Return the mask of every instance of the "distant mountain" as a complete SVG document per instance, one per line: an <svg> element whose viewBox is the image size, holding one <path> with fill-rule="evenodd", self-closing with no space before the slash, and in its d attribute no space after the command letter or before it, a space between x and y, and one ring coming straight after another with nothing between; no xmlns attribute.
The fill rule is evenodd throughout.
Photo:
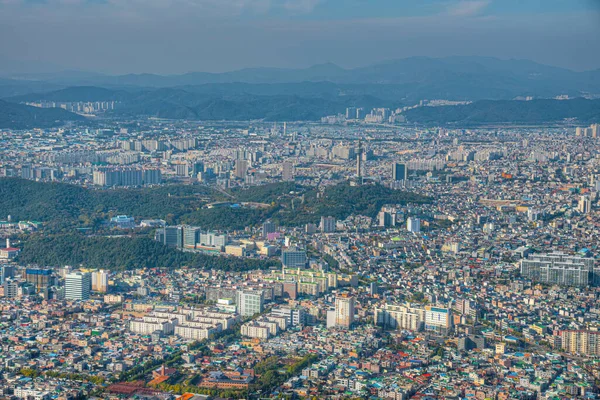
<svg viewBox="0 0 600 400"><path fill-rule="evenodd" d="M132 93L122 90L116 90L107 88L90 86L75 86L48 92L36 93L36 92L18 96L17 95L6 99L13 102L43 101L66 102L75 102L82 101L86 102L107 101L119 101L126 100L132 97Z"/></svg>
<svg viewBox="0 0 600 400"><path fill-rule="evenodd" d="M116 88L132 87L151 88L180 87L242 83L251 84L282 84L310 82L319 84L389 86L398 92L398 96L411 101L438 98L457 100L512 99L519 96L552 97L562 94L567 94L573 97L590 94L600 94L600 70L581 72L543 65L527 60L505 60L483 57L450 57L444 58L412 57L407 59L392 60L360 68L345 69L333 64L323 64L304 69L252 68L222 73L195 72L179 75L134 74L115 76L81 74L53 76L46 82L66 86L98 86Z"/></svg>
<svg viewBox="0 0 600 400"><path fill-rule="evenodd" d="M62 125L68 121L82 121L86 118L59 108L38 108L20 104L6 102L0 100L0 129L20 129L43 128L53 127Z"/></svg>
<svg viewBox="0 0 600 400"><path fill-rule="evenodd" d="M170 119L215 120L254 120L263 119L269 121L280 121L317 120L326 115L342 113L348 105L356 105L368 108L388 105L385 101L367 96L348 97L343 100L319 97L302 97L294 95L274 95L268 96L242 95L231 97L216 96L208 97L183 91L166 93L167 89L141 95L133 100L116 108L114 114L128 116L138 116L142 115Z"/></svg>
<svg viewBox="0 0 600 400"><path fill-rule="evenodd" d="M466 105L435 107L421 107L410 110L405 113L408 122L421 124L443 126L443 125L466 126L493 124L539 124L561 122L567 119L574 119L583 124L600 123L600 100L590 100L580 98L571 100L548 100L544 99L529 101L480 101Z"/></svg>
<svg viewBox="0 0 600 400"><path fill-rule="evenodd" d="M353 84L337 84L330 82L300 82L296 83L263 84L233 83L193 85L164 88L145 88L139 87L111 88L88 86L76 86L48 92L31 93L5 98L14 102L39 101L104 101L108 100L121 101L127 101L134 100L140 96L150 96L155 97L162 95L169 97L176 96L185 96L190 102L192 99L227 98L234 100L247 96L267 96L290 95L311 98L343 99L347 97L358 96L370 96L397 103L402 102L406 89L401 85Z"/></svg>
<svg viewBox="0 0 600 400"><path fill-rule="evenodd" d="M260 119L278 121L289 120L317 120L326 115L342 113L350 106L366 108L383 107L395 108L413 104L410 99L402 96L410 96L410 85L358 84L337 84L329 82L304 82L279 84L249 84L245 83L211 84L169 88L136 88L132 90L119 90L95 87L73 87L46 93L37 93L11 98L12 102L19 102L43 100L50 101L102 101L113 100L119 102L112 115L130 117L146 116L170 119L209 120L251 120ZM515 123L532 124L562 121L567 118L575 118L583 122L600 122L600 100L588 100L580 98L572 100L535 100L531 101L501 100L497 101L485 100L462 106L434 107L422 107L410 110L405 113L409 122L439 125L451 124L458 125L475 125L491 123ZM457 84L449 83L433 89L440 91L447 90Z"/></svg>
<svg viewBox="0 0 600 400"><path fill-rule="evenodd" d="M54 91L65 87L64 86L42 81L17 80L17 79L0 78L0 98L5 98L23 95L30 93Z"/></svg>

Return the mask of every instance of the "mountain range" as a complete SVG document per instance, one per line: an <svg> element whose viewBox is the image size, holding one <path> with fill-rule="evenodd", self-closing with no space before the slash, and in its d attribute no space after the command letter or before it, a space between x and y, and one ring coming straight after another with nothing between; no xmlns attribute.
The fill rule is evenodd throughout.
<svg viewBox="0 0 600 400"><path fill-rule="evenodd" d="M562 94L577 96L589 94L600 94L600 70L580 72L545 65L526 60L506 60L484 57L450 57L444 58L412 57L379 63L361 68L346 69L330 63L318 65L303 69L253 68L221 73L194 72L178 75L132 74L113 76L93 73L77 72L14 75L0 82L0 97L6 97L23 93L6 93L5 86L31 85L42 82L56 87L83 86L96 86L118 88L158 88L192 86L214 84L246 83L251 84L278 84L307 82L337 84L343 87L355 85L368 87L390 85L401 94L401 98L412 100L439 98L455 100L510 99L519 96L552 97Z"/></svg>
<svg viewBox="0 0 600 400"><path fill-rule="evenodd" d="M439 58L413 57L380 63L361 68L347 69L329 63L301 69L254 68L222 73L207 73L197 72L179 75L132 74L116 76L74 71L41 74L27 73L0 78L0 97L7 102L0 104L0 120L9 121L5 116L8 103L19 104L30 101L74 102L79 101L117 101L117 106L111 114L118 117L133 117L148 116L173 119L216 120L316 120L325 115L343 113L346 107L386 107L395 108L413 105L424 99L473 100L474 105L454 107L419 108L406 114L410 122L452 124L518 121L537 123L543 120L579 119L583 121L595 121L596 113L587 109L597 103L515 102L516 98L551 98L561 95L592 98L600 97L600 70L579 72L544 65L525 60L505 60L481 57L457 57ZM22 109L21 116L33 115L26 109ZM572 104L584 107L585 111L573 109ZM18 126L30 126L34 121L28 121ZM62 113L57 120L71 118ZM524 109L531 110L527 115L522 114Z"/></svg>

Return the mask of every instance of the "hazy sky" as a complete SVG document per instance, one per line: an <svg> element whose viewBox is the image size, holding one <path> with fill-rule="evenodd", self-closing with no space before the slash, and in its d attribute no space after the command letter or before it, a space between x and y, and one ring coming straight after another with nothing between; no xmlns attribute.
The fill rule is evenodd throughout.
<svg viewBox="0 0 600 400"><path fill-rule="evenodd" d="M0 0L0 71L26 68L32 71L74 69L112 73L180 73L192 71L224 71L256 66L305 67L318 63L333 62L345 67L361 66L388 59L416 56L482 55L503 58L525 58L544 63L579 70L600 69L600 0Z"/></svg>

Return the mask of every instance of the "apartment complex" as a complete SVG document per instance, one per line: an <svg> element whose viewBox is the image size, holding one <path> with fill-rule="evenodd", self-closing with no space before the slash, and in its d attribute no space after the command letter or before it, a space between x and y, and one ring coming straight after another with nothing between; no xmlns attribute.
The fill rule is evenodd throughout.
<svg viewBox="0 0 600 400"><path fill-rule="evenodd" d="M568 286L582 287L600 284L600 278L599 271L595 267L594 259L570 256L566 254L557 252L543 255L534 255L525 260L521 260L520 271L522 276L536 282Z"/></svg>

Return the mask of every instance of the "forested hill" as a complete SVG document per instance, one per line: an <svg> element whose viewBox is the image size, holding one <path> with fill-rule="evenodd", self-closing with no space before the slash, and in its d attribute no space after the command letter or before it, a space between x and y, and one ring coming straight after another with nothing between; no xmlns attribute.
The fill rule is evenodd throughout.
<svg viewBox="0 0 600 400"><path fill-rule="evenodd" d="M570 100L559 100L543 99L528 101L480 101L466 105L434 107L420 107L409 110L405 113L408 122L440 126L445 125L467 126L472 125L499 124L539 124L560 122L570 119L582 124L600 123L600 100L590 100L579 98Z"/></svg>
<svg viewBox="0 0 600 400"><path fill-rule="evenodd" d="M375 218L382 205L429 202L428 198L409 192L397 191L378 185L353 186L343 183L325 188L322 196L317 196L317 189L288 183L277 183L231 191L235 202L258 202L270 204L268 208L234 208L228 207L204 208L208 201L231 200L205 186L193 185L170 185L152 188L112 189L97 190L61 183L46 183L3 177L0 181L0 209L4 215L10 215L16 220L36 220L44 223L46 228L56 232L80 227L93 228L101 225L114 215L121 214L132 216L137 220L158 218L166 220L169 225L182 223L199 226L205 229L234 230L257 226L270 217L283 226L296 226L311 222L318 222L321 216L331 216L342 219L354 214L366 215Z"/></svg>
<svg viewBox="0 0 600 400"><path fill-rule="evenodd" d="M69 121L84 121L85 117L72 113L60 108L41 108L29 106L22 104L12 103L0 100L0 129L13 129L15 130L37 128L48 128L62 125Z"/></svg>
<svg viewBox="0 0 600 400"><path fill-rule="evenodd" d="M83 265L87 268L98 268L116 270L129 270L137 268L173 268L188 267L206 269L215 269L227 271L243 271L276 267L280 265L277 260L259 260L231 257L206 255L198 253L183 252L166 246L147 238L122 238L88 237L76 234L56 235L45 235L35 234L23 244L19 260L22 264L33 264L45 266Z"/></svg>
<svg viewBox="0 0 600 400"><path fill-rule="evenodd" d="M10 215L16 220L36 220L42 222L51 229L69 229L75 227L90 227L103 221L113 215L120 214L132 215L139 219L144 218L161 218L170 223L176 222L180 216L200 208L207 202L203 198L213 192L205 186L166 186L151 188L114 189L98 190L62 183L49 183L3 177L0 181L0 209L5 216Z"/></svg>

